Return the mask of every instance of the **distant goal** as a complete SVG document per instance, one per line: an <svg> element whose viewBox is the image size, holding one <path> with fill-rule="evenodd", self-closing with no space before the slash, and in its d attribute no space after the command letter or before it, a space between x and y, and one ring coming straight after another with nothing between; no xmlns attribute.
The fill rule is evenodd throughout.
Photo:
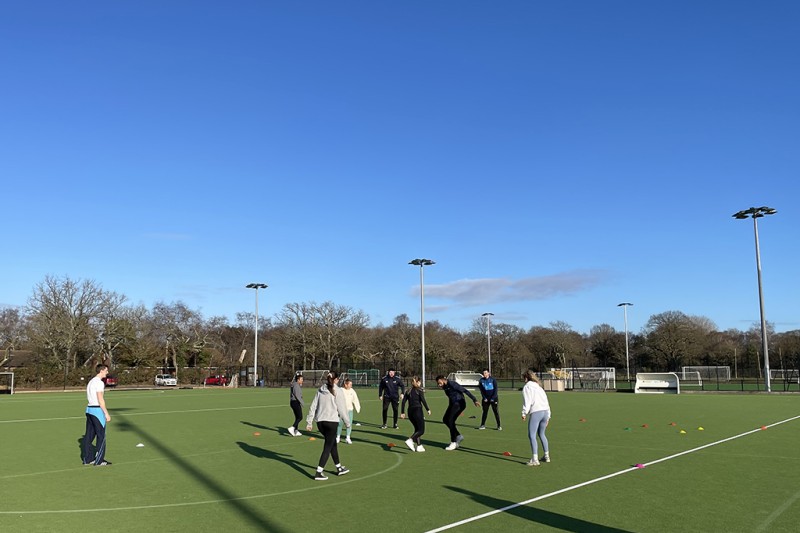
<svg viewBox="0 0 800 533"><path fill-rule="evenodd" d="M330 371L331 370L325 369L304 369L297 372L302 375L304 379L304 385L321 386Z"/></svg>
<svg viewBox="0 0 800 533"><path fill-rule="evenodd" d="M579 368L565 369L560 374L566 374L566 388L573 390L590 390L597 391L614 390L616 386L615 374L616 374L615 368L611 367L588 367L586 368Z"/></svg>
<svg viewBox="0 0 800 533"><path fill-rule="evenodd" d="M716 365L704 366L682 366L682 374L686 375L690 375L695 372L699 375L700 379L715 382L729 382L731 378L730 366L722 366Z"/></svg>
<svg viewBox="0 0 800 533"><path fill-rule="evenodd" d="M0 394L14 394L14 372L0 372Z"/></svg>
<svg viewBox="0 0 800 533"><path fill-rule="evenodd" d="M772 381L781 381L787 383L796 383L800 384L800 370L796 369L770 369L770 377Z"/></svg>

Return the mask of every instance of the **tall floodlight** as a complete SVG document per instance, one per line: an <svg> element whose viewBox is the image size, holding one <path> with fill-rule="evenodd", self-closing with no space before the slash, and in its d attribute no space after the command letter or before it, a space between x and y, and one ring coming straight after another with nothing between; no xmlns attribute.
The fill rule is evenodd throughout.
<svg viewBox="0 0 800 533"><path fill-rule="evenodd" d="M426 384L425 348L424 325L424 267L434 265L435 261L429 259L420 258L410 261L408 264L420 267L420 314L421 336L421 343L422 377L422 387L425 388Z"/></svg>
<svg viewBox="0 0 800 533"><path fill-rule="evenodd" d="M245 286L247 288L255 290L255 324L254 369L254 387L258 386L258 324L259 320L258 305L258 289L266 289L268 285L261 283L251 283Z"/></svg>
<svg viewBox="0 0 800 533"><path fill-rule="evenodd" d="M769 207L763 206L761 207L752 207L746 210L739 211L731 216L737 219L743 219L752 218L754 222L755 245L757 269L759 299L761 326L762 350L763 351L764 363L765 388L767 392L771 392L771 385L769 363L767 333L763 296L761 263L757 219L769 215L774 215L777 211Z"/></svg>
<svg viewBox="0 0 800 533"><path fill-rule="evenodd" d="M488 365L488 369L490 374L492 373L491 354L491 316L494 316L494 314L490 312L485 312L481 316L486 318L487 328L487 345Z"/></svg>
<svg viewBox="0 0 800 533"><path fill-rule="evenodd" d="M634 305L628 302L624 302L617 305L623 307L624 313L625 340L626 369L627 381L630 382L629 359L629 347L628 330L627 311L627 307Z"/></svg>

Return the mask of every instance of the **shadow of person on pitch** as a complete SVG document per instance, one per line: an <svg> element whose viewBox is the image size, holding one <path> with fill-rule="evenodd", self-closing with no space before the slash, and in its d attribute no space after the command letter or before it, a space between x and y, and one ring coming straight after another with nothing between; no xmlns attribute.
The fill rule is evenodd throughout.
<svg viewBox="0 0 800 533"><path fill-rule="evenodd" d="M519 503L492 497L485 494L479 493L460 487L446 486L444 488L466 495L476 502L494 510L504 509L502 512L510 514L525 520L565 531L580 533L632 533L627 530L606 526L561 514L533 507L529 504L521 506Z"/></svg>
<svg viewBox="0 0 800 533"><path fill-rule="evenodd" d="M316 469L316 465L311 465L295 460L291 455L276 452L263 448L261 448L239 441L235 443L244 451L255 457L268 459L281 462L293 468L307 477L314 477L308 473Z"/></svg>

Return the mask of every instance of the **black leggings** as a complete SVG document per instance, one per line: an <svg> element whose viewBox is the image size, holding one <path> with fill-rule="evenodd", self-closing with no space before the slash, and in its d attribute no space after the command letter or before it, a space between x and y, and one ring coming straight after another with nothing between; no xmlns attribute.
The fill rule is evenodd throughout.
<svg viewBox="0 0 800 533"><path fill-rule="evenodd" d="M391 404L393 411L393 425L397 427L398 411L398 406L399 400L396 398L389 398L384 395L382 413L383 425L387 425L387 414L389 405Z"/></svg>
<svg viewBox="0 0 800 533"><path fill-rule="evenodd" d="M318 421L318 428L324 439L324 446L319 461L319 467L324 468L330 456L332 457L335 465L340 464L338 449L336 441L338 422Z"/></svg>
<svg viewBox="0 0 800 533"><path fill-rule="evenodd" d="M466 401L462 399L457 402L449 404L447 409L443 417L442 422L450 429L450 442L456 442L456 439L460 434L456 427L456 421L458 417L466 408Z"/></svg>
<svg viewBox="0 0 800 533"><path fill-rule="evenodd" d="M414 432L410 438L415 444L420 445L420 437L425 433L425 421L422 408L417 409L410 409L408 413L408 417L414 428Z"/></svg>
<svg viewBox="0 0 800 533"><path fill-rule="evenodd" d="M498 427L502 426L501 425L500 418L498 410L498 402L494 401L483 401L482 406L483 410L481 422L481 426L484 426L487 418L489 408L491 405Z"/></svg>
<svg viewBox="0 0 800 533"><path fill-rule="evenodd" d="M295 419L292 425L295 429L299 429L299 425L301 421L302 417L302 408L301 403L297 400L290 400L290 406L293 412Z"/></svg>

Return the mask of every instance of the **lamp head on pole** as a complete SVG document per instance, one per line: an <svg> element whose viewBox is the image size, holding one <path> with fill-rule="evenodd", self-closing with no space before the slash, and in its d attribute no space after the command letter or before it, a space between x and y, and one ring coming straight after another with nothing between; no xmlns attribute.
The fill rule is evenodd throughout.
<svg viewBox="0 0 800 533"><path fill-rule="evenodd" d="M618 307L621 306L632 306L633 304L628 302L624 302L617 305Z"/></svg>
<svg viewBox="0 0 800 533"><path fill-rule="evenodd" d="M421 258L417 258L409 262L408 264L422 267L425 266L429 266L435 264L435 261L428 259Z"/></svg>
<svg viewBox="0 0 800 533"><path fill-rule="evenodd" d="M772 215L778 212L773 208L765 206L759 207L752 207L748 209L740 211L732 215L733 218L740 219L754 218L754 219L763 217L766 215Z"/></svg>
<svg viewBox="0 0 800 533"><path fill-rule="evenodd" d="M250 283L246 285L246 288L259 290L257 289L263 289L268 288L268 285L263 283Z"/></svg>

